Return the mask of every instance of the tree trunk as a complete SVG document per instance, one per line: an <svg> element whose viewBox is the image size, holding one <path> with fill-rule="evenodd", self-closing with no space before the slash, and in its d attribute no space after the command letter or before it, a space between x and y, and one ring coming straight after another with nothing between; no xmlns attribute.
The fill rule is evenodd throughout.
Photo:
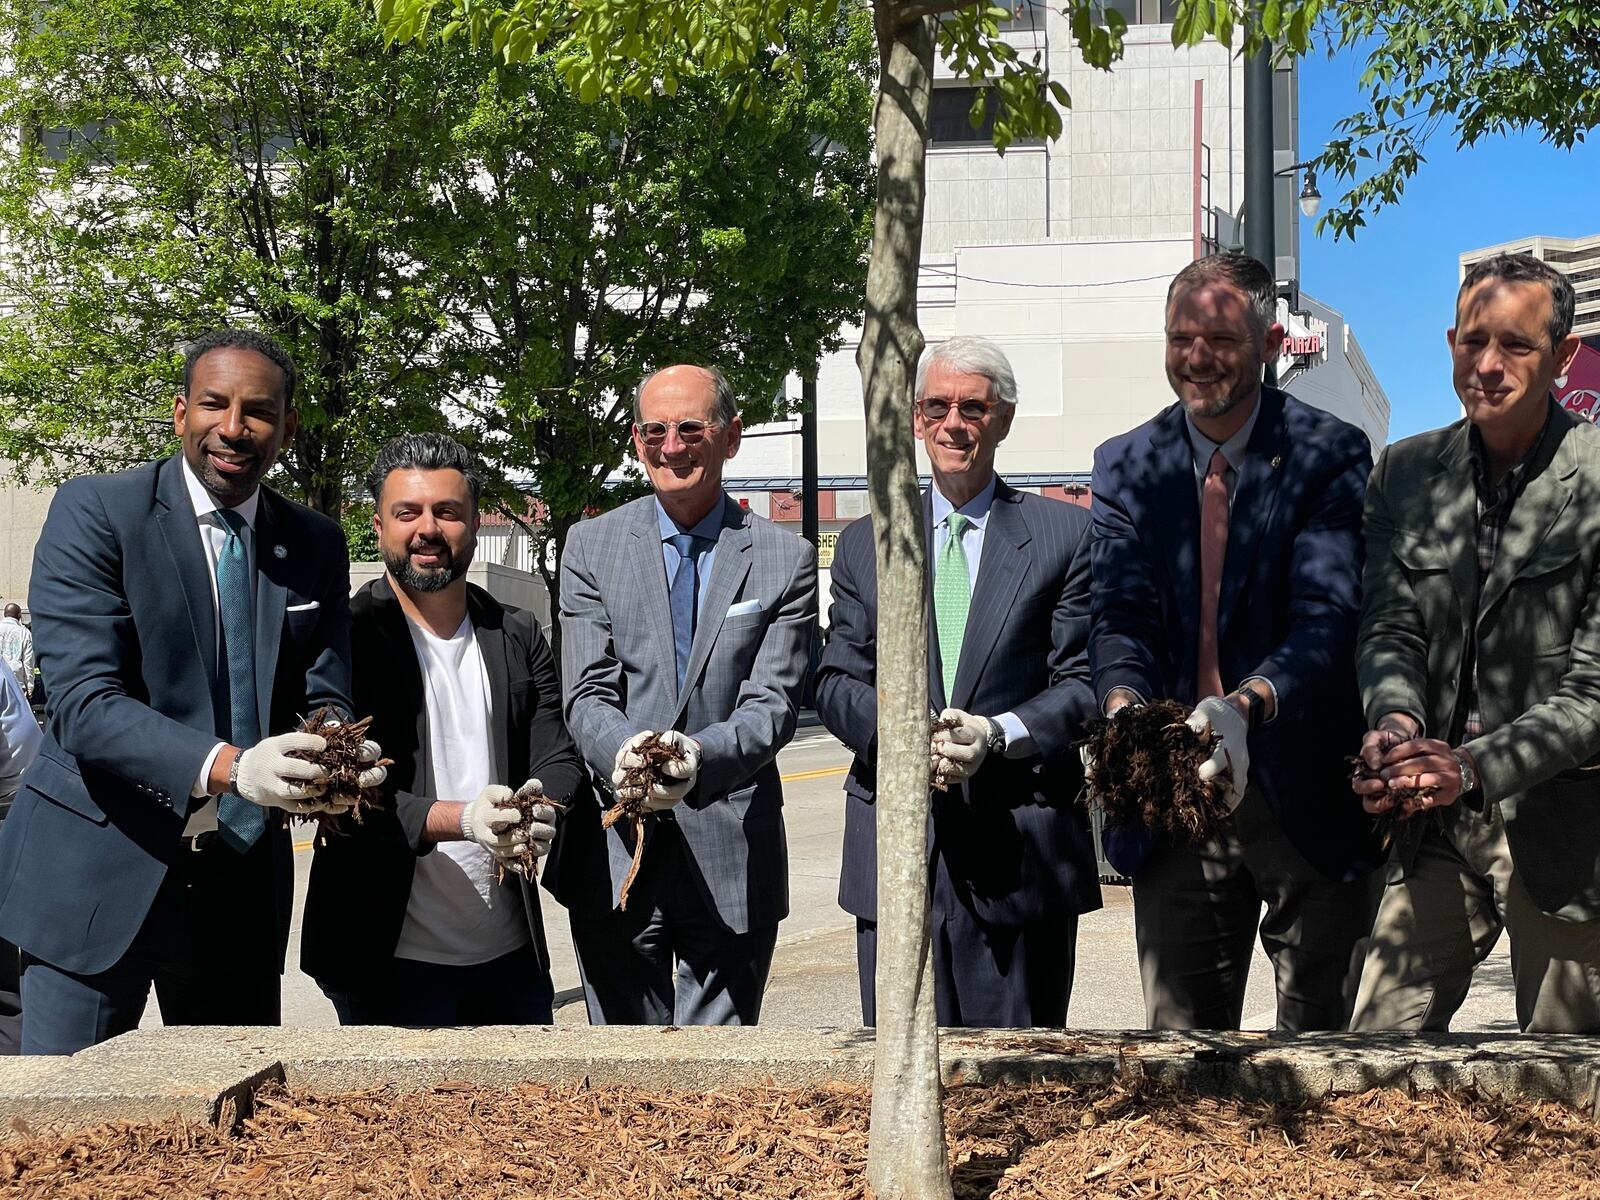
<svg viewBox="0 0 1600 1200"><path fill-rule="evenodd" d="M893 0L880 0L875 12L882 73L875 113L877 199L859 363L864 383L870 500L874 519L878 590L877 681L879 708L877 776L878 901L877 1018L868 1179L879 1200L948 1200L952 1195L943 1126L929 918L927 822L929 798L928 604L926 546L916 468L913 417L914 371L924 343L917 319L916 298L925 191L925 152L934 50L933 19L899 20Z"/></svg>

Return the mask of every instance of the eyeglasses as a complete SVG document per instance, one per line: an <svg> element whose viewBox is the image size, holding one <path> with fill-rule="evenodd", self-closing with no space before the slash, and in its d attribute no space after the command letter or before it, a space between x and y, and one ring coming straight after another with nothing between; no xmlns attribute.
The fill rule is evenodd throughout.
<svg viewBox="0 0 1600 1200"><path fill-rule="evenodd" d="M696 419L668 422L653 421L637 423L635 427L641 439L645 444L653 447L662 445L665 441L670 428L676 428L681 441L687 445L697 444L703 440L715 429L720 427L717 423Z"/></svg>
<svg viewBox="0 0 1600 1200"><path fill-rule="evenodd" d="M975 423L983 420L998 402L971 398L963 399L953 404L951 400L941 397L925 397L918 402L919 411L928 420L935 422L943 421L948 415L952 407L956 408L963 420Z"/></svg>

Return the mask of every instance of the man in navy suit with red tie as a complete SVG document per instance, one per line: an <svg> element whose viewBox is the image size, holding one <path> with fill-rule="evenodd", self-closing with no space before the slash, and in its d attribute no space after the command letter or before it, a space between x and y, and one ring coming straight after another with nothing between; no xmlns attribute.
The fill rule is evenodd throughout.
<svg viewBox="0 0 1600 1200"><path fill-rule="evenodd" d="M1362 431L1262 383L1262 365L1276 357L1285 332L1276 320L1276 284L1263 266L1241 255L1220 254L1192 262L1170 284L1166 314L1166 372L1180 403L1097 449L1093 477L1093 625L1090 644L1095 696L1108 715L1125 705L1170 698L1195 707L1188 724L1219 739L1200 777L1219 780L1235 810L1209 838L1187 847L1127 827L1106 830L1107 857L1133 880L1136 933L1148 1022L1152 1028L1239 1028L1253 939L1258 932L1276 973L1278 1028L1291 1031L1343 1029L1350 1018L1358 944L1370 932L1379 881L1371 822L1351 801L1345 759L1359 743L1363 727L1354 678L1354 644L1360 601L1362 503L1372 457Z"/></svg>

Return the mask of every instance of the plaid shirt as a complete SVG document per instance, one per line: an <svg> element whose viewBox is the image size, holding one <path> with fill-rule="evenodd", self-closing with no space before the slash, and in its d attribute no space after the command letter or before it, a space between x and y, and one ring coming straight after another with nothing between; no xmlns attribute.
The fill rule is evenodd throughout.
<svg viewBox="0 0 1600 1200"><path fill-rule="evenodd" d="M1497 557L1500 541L1516 500L1526 484L1530 463L1544 439L1543 431L1525 456L1495 485L1489 484L1487 458L1478 430L1474 426L1469 433L1469 452L1477 503L1477 553L1478 565L1477 586L1478 598ZM1466 714L1457 744L1482 736L1486 731L1479 700L1477 648L1475 636L1468 643L1468 691L1466 697Z"/></svg>

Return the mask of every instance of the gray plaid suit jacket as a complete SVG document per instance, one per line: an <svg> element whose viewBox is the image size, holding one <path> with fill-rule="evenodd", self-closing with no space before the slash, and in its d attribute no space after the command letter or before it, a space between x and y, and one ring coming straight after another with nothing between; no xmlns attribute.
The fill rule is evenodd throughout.
<svg viewBox="0 0 1600 1200"><path fill-rule="evenodd" d="M655 499L648 496L572 528L562 559L560 607L564 705L568 726L597 782L598 796L567 813L546 873L546 885L566 907L590 913L614 907L632 856L633 838L624 821L602 833L598 826L618 748L632 733L678 728L700 742L704 756L696 786L673 812L708 902L734 934L775 924L788 913L787 856L777 752L792 739L817 613L816 557L810 544L747 511L724 494L723 524L709 578L702 582L703 600L682 693L677 689L672 626ZM646 862L657 818L646 821ZM609 888L595 887L609 874Z"/></svg>

